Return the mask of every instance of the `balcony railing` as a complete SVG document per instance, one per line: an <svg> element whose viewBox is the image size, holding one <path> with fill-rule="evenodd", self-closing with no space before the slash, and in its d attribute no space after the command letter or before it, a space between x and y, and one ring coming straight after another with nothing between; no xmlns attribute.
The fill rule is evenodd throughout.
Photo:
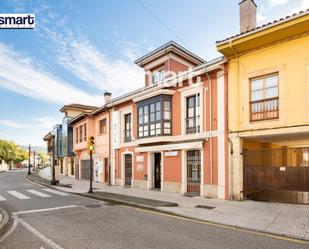
<svg viewBox="0 0 309 249"><path fill-rule="evenodd" d="M266 120L276 119L279 118L279 99L280 98L276 97L275 98L271 98L262 100L254 101L250 102L250 121L253 122L253 121Z"/></svg>
<svg viewBox="0 0 309 249"><path fill-rule="evenodd" d="M200 117L198 114L198 116L187 118L186 119L186 134L188 134L199 133L200 131L200 127L199 123Z"/></svg>

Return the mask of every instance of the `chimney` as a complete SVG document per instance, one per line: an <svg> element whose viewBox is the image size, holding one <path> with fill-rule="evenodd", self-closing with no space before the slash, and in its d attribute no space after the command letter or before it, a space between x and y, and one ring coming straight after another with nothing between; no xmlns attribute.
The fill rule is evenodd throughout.
<svg viewBox="0 0 309 249"><path fill-rule="evenodd" d="M104 104L108 103L111 99L112 93L106 91L105 93L104 91Z"/></svg>
<svg viewBox="0 0 309 249"><path fill-rule="evenodd" d="M243 0L239 3L240 7L240 33L243 33L252 30L256 28L256 24L257 6L254 1L255 0Z"/></svg>

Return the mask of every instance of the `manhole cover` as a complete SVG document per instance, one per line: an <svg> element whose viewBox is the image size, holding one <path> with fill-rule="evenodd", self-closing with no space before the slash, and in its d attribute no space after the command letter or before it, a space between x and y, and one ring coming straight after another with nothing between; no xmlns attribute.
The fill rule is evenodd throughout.
<svg viewBox="0 0 309 249"><path fill-rule="evenodd" d="M215 207L202 205L198 205L194 207L199 208L211 210L216 208Z"/></svg>
<svg viewBox="0 0 309 249"><path fill-rule="evenodd" d="M90 205L85 205L86 208L99 208L102 206L98 204L88 204Z"/></svg>

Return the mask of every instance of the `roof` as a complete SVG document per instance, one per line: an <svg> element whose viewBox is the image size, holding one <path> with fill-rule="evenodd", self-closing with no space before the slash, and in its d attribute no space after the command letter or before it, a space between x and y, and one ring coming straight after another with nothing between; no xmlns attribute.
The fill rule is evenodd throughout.
<svg viewBox="0 0 309 249"><path fill-rule="evenodd" d="M67 109L72 109L85 110L89 110L91 111L96 109L99 107L93 106L80 104L74 103L66 105L65 105L58 111L63 112Z"/></svg>
<svg viewBox="0 0 309 249"><path fill-rule="evenodd" d="M283 23L301 17L299 16L303 16L309 14L309 9L308 9L304 11L300 11L299 13L295 13L291 15L289 15L284 18L280 18L279 20L275 20L266 24L259 26L251 30L237 34L228 38L222 40L216 41L217 45L228 42L229 41L255 33L260 31Z"/></svg>
<svg viewBox="0 0 309 249"><path fill-rule="evenodd" d="M142 67L144 63L152 57L161 56L161 55L166 53L169 51L173 51L179 54L183 54L185 56L189 58L189 60L197 64L197 65L200 64L206 63L206 61L200 57L186 49L177 43L173 41L170 41L168 42L156 49L150 52L145 55L134 61L134 63Z"/></svg>
<svg viewBox="0 0 309 249"><path fill-rule="evenodd" d="M48 132L43 138L44 142L45 141L52 139L53 135L51 132Z"/></svg>
<svg viewBox="0 0 309 249"><path fill-rule="evenodd" d="M90 116L90 113L88 112L83 112L81 113L70 120L70 121L67 123L71 125L76 123L84 119L85 117Z"/></svg>

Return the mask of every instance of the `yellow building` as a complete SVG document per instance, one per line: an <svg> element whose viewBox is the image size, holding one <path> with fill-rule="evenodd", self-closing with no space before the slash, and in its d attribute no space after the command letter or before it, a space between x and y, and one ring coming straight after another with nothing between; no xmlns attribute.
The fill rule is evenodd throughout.
<svg viewBox="0 0 309 249"><path fill-rule="evenodd" d="M296 203L309 203L308 195L309 189L309 38L309 10L280 19L260 27L256 27L256 5L253 0L245 0L240 3L241 34L217 42L217 50L228 58L228 71L229 77L228 97L229 119L228 124L231 154L230 159L230 167L231 173L230 182L233 198L238 199L246 198L260 200L280 201Z"/></svg>

